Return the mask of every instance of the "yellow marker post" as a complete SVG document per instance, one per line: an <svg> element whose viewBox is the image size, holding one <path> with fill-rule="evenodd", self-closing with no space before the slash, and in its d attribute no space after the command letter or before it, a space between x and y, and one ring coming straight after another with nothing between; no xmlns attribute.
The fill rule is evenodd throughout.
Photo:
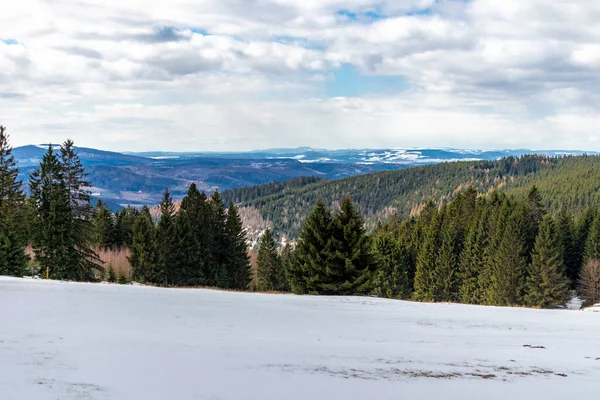
<svg viewBox="0 0 600 400"><path fill-rule="evenodd" d="M46 280L50 279L49 278L49 267L47 267L46 272Z"/></svg>

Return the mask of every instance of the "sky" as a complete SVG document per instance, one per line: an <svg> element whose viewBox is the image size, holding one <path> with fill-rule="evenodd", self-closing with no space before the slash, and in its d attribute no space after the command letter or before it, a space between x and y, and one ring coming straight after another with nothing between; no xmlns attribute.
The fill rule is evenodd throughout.
<svg viewBox="0 0 600 400"><path fill-rule="evenodd" d="M70 137L77 145L120 151L167 150L171 151L244 150L263 148L307 146L326 148L441 147L494 149L511 148L600 150L600 1L596 0L152 0L19 0L0 3L0 124L7 126L13 145L59 142Z"/></svg>

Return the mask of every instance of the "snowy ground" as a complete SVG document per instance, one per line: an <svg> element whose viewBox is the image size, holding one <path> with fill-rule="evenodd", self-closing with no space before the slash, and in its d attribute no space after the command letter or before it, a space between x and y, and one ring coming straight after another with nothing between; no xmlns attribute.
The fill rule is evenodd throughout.
<svg viewBox="0 0 600 400"><path fill-rule="evenodd" d="M600 399L600 314L576 311L548 311L414 303L364 298L327 298L228 293L203 290L176 290L145 287L64 283L0 278L0 396L1 400L46 399L341 399L568 399Z"/></svg>

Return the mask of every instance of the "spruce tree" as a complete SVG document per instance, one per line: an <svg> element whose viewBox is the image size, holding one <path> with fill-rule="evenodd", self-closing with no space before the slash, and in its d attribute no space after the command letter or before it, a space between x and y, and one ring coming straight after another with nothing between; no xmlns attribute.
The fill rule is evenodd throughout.
<svg viewBox="0 0 600 400"><path fill-rule="evenodd" d="M40 162L39 168L31 173L29 183L31 194L31 200L33 245L36 261L40 268L40 274L44 275L48 274L52 279L68 279L75 280L78 276L73 272L76 266L72 264L72 248L74 244L72 240L72 223L73 218L69 202L69 197L65 183L62 166L51 144Z"/></svg>
<svg viewBox="0 0 600 400"><path fill-rule="evenodd" d="M488 221L487 226L488 237L487 244L484 248L483 257L483 265L481 271L479 272L478 285L481 290L481 304L491 305L495 305L494 293L493 276L495 271L498 267L498 255L508 222L515 206L513 200L502 193L495 191L491 195L487 204Z"/></svg>
<svg viewBox="0 0 600 400"><path fill-rule="evenodd" d="M327 252L331 245L332 227L333 219L330 211L322 200L319 200L315 207L307 217L302 227L296 253L296 262L291 265L289 273L291 289L298 294L319 294L323 292L321 283L325 275L325 270L328 266L330 261L330 254Z"/></svg>
<svg viewBox="0 0 600 400"><path fill-rule="evenodd" d="M587 236L584 253L584 263L592 259L600 259L600 214L597 214L594 219L589 229L589 232Z"/></svg>
<svg viewBox="0 0 600 400"><path fill-rule="evenodd" d="M85 180L85 172L71 141L66 141L60 148L60 158L55 155L54 148L50 145L38 169L31 174L30 179L33 241L36 260L42 268L41 273L48 271L52 278L81 281L94 281L103 273L99 258L91 248L91 222L92 212L88 190L89 184Z"/></svg>
<svg viewBox="0 0 600 400"><path fill-rule="evenodd" d="M210 234L208 244L210 254L205 271L208 286L217 286L223 288L229 288L231 285L231 278L229 268L227 264L229 255L227 253L230 247L229 238L226 231L226 222L227 218L222 198L217 190L211 195L209 205L209 211L208 215L209 219Z"/></svg>
<svg viewBox="0 0 600 400"><path fill-rule="evenodd" d="M481 286L480 276L486 267L485 250L488 245L488 216L489 211L484 202L480 202L474 217L471 221L469 227L466 237L465 246L460 257L459 271L460 283L459 298L462 303L473 304L479 304L483 302L483 289Z"/></svg>
<svg viewBox="0 0 600 400"><path fill-rule="evenodd" d="M418 253L414 283L414 287L413 298L418 301L435 301L435 295L433 291L435 285L434 279L434 274L436 267L436 257L439 246L439 234L443 221L444 210L439 211L441 212L436 212L435 216L431 219L428 227L424 234L424 238Z"/></svg>
<svg viewBox="0 0 600 400"><path fill-rule="evenodd" d="M196 245L194 233L187 211L181 209L175 216L174 221L174 244L172 258L173 265L172 270L171 284L178 286L197 286L203 284L202 271L200 267L197 263L198 261L193 252Z"/></svg>
<svg viewBox="0 0 600 400"><path fill-rule="evenodd" d="M115 220L113 215L102 200L98 200L94 209L92 220L92 243L99 248L111 248L115 246L116 242L115 238L116 234Z"/></svg>
<svg viewBox="0 0 600 400"><path fill-rule="evenodd" d="M139 210L129 206L124 208L116 215L115 222L115 244L118 248L125 247L131 247L133 243L133 227L139 215Z"/></svg>
<svg viewBox="0 0 600 400"><path fill-rule="evenodd" d="M364 220L357 211L355 206L350 198L346 196L342 199L339 210L333 218L330 247L326 249L329 261L322 273L320 285L323 294L340 295L348 295L363 294L370 291L371 274L376 265L373 258L371 243L364 229Z"/></svg>
<svg viewBox="0 0 600 400"><path fill-rule="evenodd" d="M406 259L407 258L392 232L380 232L375 235L373 242L374 253L377 266L373 284L374 293L379 297L392 298L409 298L412 289L409 282L409 276Z"/></svg>
<svg viewBox="0 0 600 400"><path fill-rule="evenodd" d="M153 279L154 284L167 285L172 284L175 279L176 271L175 248L177 243L177 239L175 235L175 226L174 222L175 214L175 207L169 189L165 188L160 206L161 215L156 228L156 234L158 245L158 262Z"/></svg>
<svg viewBox="0 0 600 400"><path fill-rule="evenodd" d="M540 226L539 233L536 240L531 263L528 270L528 276L526 282L526 294L524 300L526 305L546 308L550 308L565 304L569 299L569 282L564 273L563 251L555 222L552 217L546 217Z"/></svg>
<svg viewBox="0 0 600 400"><path fill-rule="evenodd" d="M276 244L270 229L268 227L263 234L260 242L257 263L257 271L258 289L262 291L281 291L285 290L285 284L286 278L281 259L278 253L277 254Z"/></svg>
<svg viewBox="0 0 600 400"><path fill-rule="evenodd" d="M291 281L290 271L294 270L292 269L296 262L296 252L290 243L286 243L281 252L281 258L282 264L284 271L285 276L284 285L284 291L290 291L291 289L290 283Z"/></svg>
<svg viewBox="0 0 600 400"><path fill-rule="evenodd" d="M27 261L24 251L27 239L26 234L25 196L18 178L18 168L9 141L9 137L4 126L0 126L0 275L23 276Z"/></svg>
<svg viewBox="0 0 600 400"><path fill-rule="evenodd" d="M460 209L462 201L462 195L456 201L450 204L447 208L439 235L440 244L436 256L435 267L432 272L432 282L433 286L431 289L435 301L456 301L458 298L459 285L458 274L458 262L463 246L463 238L462 223L460 213Z"/></svg>
<svg viewBox="0 0 600 400"><path fill-rule="evenodd" d="M235 289L246 290L251 282L252 276L248 253L248 243L246 233L240 216L237 207L230 201L227 214L225 229L227 249L226 250L225 267L229 281L226 287Z"/></svg>
<svg viewBox="0 0 600 400"><path fill-rule="evenodd" d="M215 253L213 244L212 227L213 223L212 218L211 205L207 201L206 194L198 190L196 184L192 183L190 186L187 194L181 202L181 210L186 213L192 232L193 237L187 250L190 262L194 269L189 278L191 279L190 284L197 285L202 285L206 284L215 285L212 278L212 270L211 266L215 265Z"/></svg>
<svg viewBox="0 0 600 400"><path fill-rule="evenodd" d="M593 223L596 217L597 209L592 207L587 207L583 214L580 217L577 224L576 233L576 253L579 257L579 267L581 268L587 260L585 255L588 239L591 229Z"/></svg>
<svg viewBox="0 0 600 400"><path fill-rule="evenodd" d="M493 305L504 306L522 304L523 296L524 282L527 265L527 257L525 253L527 228L527 214L522 206L518 206L513 212L509 218L503 233L501 241L492 261L491 270L490 300Z"/></svg>
<svg viewBox="0 0 600 400"><path fill-rule="evenodd" d="M134 225L132 233L133 239L132 238L131 254L128 258L132 271L132 279L137 282L146 283L151 283L155 282L156 272L158 261L158 246L154 224L148 208L144 206L142 210L139 214Z"/></svg>
<svg viewBox="0 0 600 400"><path fill-rule="evenodd" d="M572 214L562 209L558 216L557 227L557 233L563 254L562 257L564 264L566 277L572 284L573 289L579 275L582 263L582 256L577 253L577 232Z"/></svg>

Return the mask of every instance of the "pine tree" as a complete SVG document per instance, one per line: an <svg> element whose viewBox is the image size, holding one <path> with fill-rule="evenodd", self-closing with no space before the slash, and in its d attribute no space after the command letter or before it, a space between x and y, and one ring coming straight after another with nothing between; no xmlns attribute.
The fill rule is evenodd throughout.
<svg viewBox="0 0 600 400"><path fill-rule="evenodd" d="M230 279L227 287L244 290L248 288L252 277L251 268L248 255L248 245L246 233L240 216L236 206L230 202L227 214L226 224L225 228L227 249L226 250L225 267L228 271L227 275Z"/></svg>
<svg viewBox="0 0 600 400"><path fill-rule="evenodd" d="M571 214L567 211L562 210L558 215L557 228L557 233L563 254L562 257L564 264L566 277L572 282L573 289L578 278L582 263L582 256L577 253L577 234L574 220Z"/></svg>
<svg viewBox="0 0 600 400"><path fill-rule="evenodd" d="M535 184L528 193L525 205L527 210L523 212L527 214L523 221L524 225L523 230L523 244L524 246L523 251L527 259L527 263L531 263L531 256L540 225L546 213L540 193Z"/></svg>
<svg viewBox="0 0 600 400"><path fill-rule="evenodd" d="M590 227L586 242L584 254L584 263L592 259L600 259L600 214L597 214L594 219Z"/></svg>
<svg viewBox="0 0 600 400"><path fill-rule="evenodd" d="M291 289L298 294L318 294L322 293L321 281L330 262L329 255L326 250L330 248L330 244L332 233L332 227L333 219L330 211L322 200L319 200L312 212L308 215L300 233L300 237L297 246L297 253L296 263L292 264L289 272Z"/></svg>
<svg viewBox="0 0 600 400"><path fill-rule="evenodd" d="M214 279L211 274L212 270L210 267L215 265L215 253L212 241L212 228L213 223L212 219L211 204L208 203L205 193L198 191L196 184L192 182L187 194L182 201L180 209L185 212L189 220L189 224L191 228L193 237L187 250L191 266L193 266L193 271L189 277L191 285L202 285L207 284L207 279L210 285L215 285Z"/></svg>
<svg viewBox="0 0 600 400"><path fill-rule="evenodd" d="M116 230L114 216L108 209L106 205L102 200L98 200L94 209L92 220L92 243L99 248L113 248L116 244L115 236Z"/></svg>
<svg viewBox="0 0 600 400"><path fill-rule="evenodd" d="M459 293L459 298L462 303L473 304L479 304L483 302L483 289L480 285L481 283L480 276L486 267L485 250L488 245L488 212L485 202L480 202L474 217L471 221L466 237L465 246L460 258L460 270L459 274L461 283Z"/></svg>
<svg viewBox="0 0 600 400"><path fill-rule="evenodd" d="M262 291L281 291L285 289L285 273L283 268L282 261L276 249L276 244L270 229L267 227L261 239L259 249L257 263L257 269L258 289Z"/></svg>
<svg viewBox="0 0 600 400"><path fill-rule="evenodd" d="M174 221L174 244L172 258L172 275L170 283L177 286L196 286L201 285L203 281L201 268L199 266L193 252L196 243L193 229L190 223L190 218L186 211L181 209L175 216Z"/></svg>
<svg viewBox="0 0 600 400"><path fill-rule="evenodd" d="M33 241L36 259L42 268L41 273L48 271L53 278L80 281L92 281L101 276L102 270L98 256L91 248L91 209L89 193L86 188L90 186L85 180L85 172L70 140L60 148L60 160L56 155L51 145L43 158L39 168L31 174L30 180L32 220L34 236Z"/></svg>
<svg viewBox="0 0 600 400"><path fill-rule="evenodd" d="M576 232L576 253L579 257L579 267L581 268L587 260L585 255L588 239L591 229L593 223L595 219L597 214L597 210L591 207L587 207L585 211L580 217L578 221Z"/></svg>
<svg viewBox="0 0 600 400"><path fill-rule="evenodd" d="M210 252L205 271L208 285L228 288L231 286L231 278L229 268L227 264L229 255L227 253L230 247L229 238L226 232L226 222L227 218L224 205L218 189L210 196L209 211L208 215L209 219L210 234L208 242L208 248Z"/></svg>
<svg viewBox="0 0 600 400"><path fill-rule="evenodd" d="M440 244L436 256L435 267L432 272L432 282L433 286L431 289L435 301L456 301L458 298L459 285L458 276L458 262L463 244L463 233L460 219L459 211L463 197L458 197L458 201L449 205L446 211L440 233Z"/></svg>
<svg viewBox="0 0 600 400"><path fill-rule="evenodd" d="M158 261L158 246L155 228L148 208L144 207L137 218L133 228L133 240L131 248L131 254L128 258L132 271L132 280L143 283L147 282L151 283L156 281L156 272Z"/></svg>
<svg viewBox="0 0 600 400"><path fill-rule="evenodd" d="M563 251L553 218L547 217L543 221L540 227L533 252L532 261L529 267L528 275L526 283L526 294L524 300L527 305L545 308L555 307L559 305L564 305L569 299L569 282L564 275Z"/></svg>
<svg viewBox="0 0 600 400"><path fill-rule="evenodd" d="M293 270L293 265L297 264L296 256L296 252L290 243L286 243L282 250L280 255L285 276L284 284L283 289L285 291L290 291L291 289L290 283L291 281L290 271Z"/></svg>
<svg viewBox="0 0 600 400"><path fill-rule="evenodd" d="M175 227L174 223L175 213L175 207L169 189L165 188L160 206L161 215L156 228L156 235L158 243L158 262L153 282L162 285L167 285L172 284L175 279L175 272L176 266L174 257L177 240L175 233Z"/></svg>
<svg viewBox="0 0 600 400"><path fill-rule="evenodd" d="M38 169L31 173L29 183L31 194L32 226L33 244L36 261L41 268L40 273L44 275L47 273L52 279L76 279L71 257L72 253L71 246L73 247L71 226L72 216L62 167L59 160L56 156L53 147L50 145L41 162Z"/></svg>
<svg viewBox="0 0 600 400"><path fill-rule="evenodd" d="M129 206L124 208L116 215L115 222L115 244L118 248L125 247L131 248L133 241L133 227L139 215L139 210Z"/></svg>
<svg viewBox="0 0 600 400"><path fill-rule="evenodd" d="M435 295L433 291L435 286L434 277L434 272L436 268L436 257L439 246L439 232L442 225L444 210L438 211L431 220L428 228L425 232L423 241L418 253L415 276L413 298L418 301L435 301Z"/></svg>
<svg viewBox="0 0 600 400"><path fill-rule="evenodd" d="M500 306L517 305L522 303L524 285L524 281L527 265L527 258L525 255L525 240L527 225L525 219L527 216L526 210L522 207L517 207L508 220L491 266L490 300L492 304Z"/></svg>
<svg viewBox="0 0 600 400"><path fill-rule="evenodd" d="M363 219L357 211L350 197L344 197L341 202L339 210L333 219L330 247L326 249L329 261L321 275L322 279L320 283L322 294L345 295L363 294L370 291L371 274L376 265L373 258L371 243L365 232Z"/></svg>
<svg viewBox="0 0 600 400"><path fill-rule="evenodd" d="M491 194L487 205L488 213L487 233L488 239L483 254L483 265L481 271L479 272L478 285L481 289L481 304L491 305L495 305L493 280L495 271L498 267L498 255L508 222L515 206L513 200L502 193L496 191Z"/></svg>
<svg viewBox="0 0 600 400"><path fill-rule="evenodd" d="M26 232L24 228L26 224L25 211L25 197L18 176L18 169L9 141L9 137L4 126L0 126L0 275L23 276L27 261L24 251L26 244Z"/></svg>
<svg viewBox="0 0 600 400"><path fill-rule="evenodd" d="M398 243L391 232L381 232L375 235L373 242L374 252L375 258L378 268L376 272L373 285L375 294L378 296L388 298L408 298L411 292L411 287L409 283L408 269L406 263L406 257Z"/></svg>

